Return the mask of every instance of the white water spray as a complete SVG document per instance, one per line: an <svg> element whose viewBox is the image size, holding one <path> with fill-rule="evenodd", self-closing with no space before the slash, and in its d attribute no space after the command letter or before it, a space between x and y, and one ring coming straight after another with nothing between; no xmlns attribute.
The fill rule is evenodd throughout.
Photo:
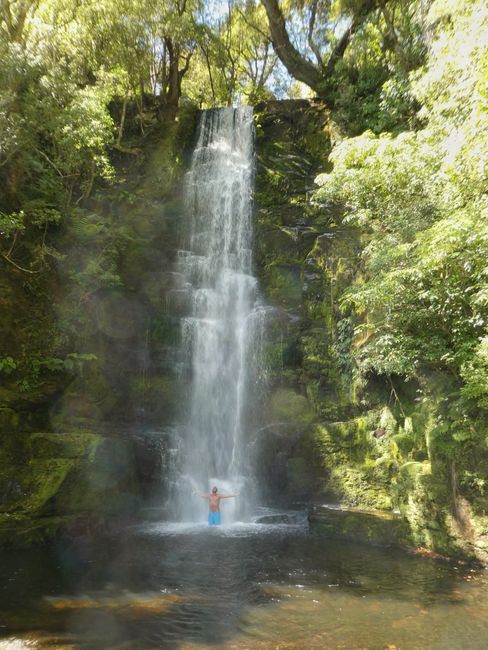
<svg viewBox="0 0 488 650"><path fill-rule="evenodd" d="M205 492L214 484L223 492L244 490L237 504L233 499L226 500L223 509L226 521L232 520L245 503L249 503L249 487L245 483L250 471L248 454L246 450L245 429L252 406L252 394L259 382L260 350L265 311L258 301L256 278L252 273L253 122L251 107L205 111L201 116L198 138L187 180L186 197L191 224L187 249L178 251L178 272L182 274L190 294L191 314L182 321L183 344L188 355L191 368L191 386L188 405L187 423L182 452L183 456L182 472L188 485ZM181 489L179 501L180 516L187 520L200 519L206 505L188 497L187 490Z"/></svg>

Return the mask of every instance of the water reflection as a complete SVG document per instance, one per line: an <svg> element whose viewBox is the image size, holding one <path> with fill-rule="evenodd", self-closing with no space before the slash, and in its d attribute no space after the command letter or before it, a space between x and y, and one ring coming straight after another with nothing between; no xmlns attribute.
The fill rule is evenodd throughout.
<svg viewBox="0 0 488 650"><path fill-rule="evenodd" d="M459 650L488 648L488 589L483 572L410 555L400 551L335 542L309 535L304 525L238 524L211 530L203 526L156 524L128 530L122 538L101 540L69 547L55 547L5 553L0 557L0 633L4 638L0 648L22 647L95 649L196 648L379 648Z"/></svg>

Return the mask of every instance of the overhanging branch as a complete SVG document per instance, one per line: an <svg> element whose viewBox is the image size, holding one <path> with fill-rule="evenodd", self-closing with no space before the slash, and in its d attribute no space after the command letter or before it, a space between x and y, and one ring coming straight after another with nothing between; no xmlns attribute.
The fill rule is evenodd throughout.
<svg viewBox="0 0 488 650"><path fill-rule="evenodd" d="M267 14L272 43L277 55L291 75L296 79L304 83L317 92L320 97L324 91L324 84L332 75L338 62L342 58L353 35L359 29L370 12L376 8L380 0L364 0L355 14L349 27L334 47L326 64L323 63L318 49L313 41L312 34L316 19L317 3L312 4L307 38L308 43L318 60L318 65L314 64L300 53L291 42L286 28L285 19L281 10L278 0L261 0ZM389 0L383 0L384 4Z"/></svg>

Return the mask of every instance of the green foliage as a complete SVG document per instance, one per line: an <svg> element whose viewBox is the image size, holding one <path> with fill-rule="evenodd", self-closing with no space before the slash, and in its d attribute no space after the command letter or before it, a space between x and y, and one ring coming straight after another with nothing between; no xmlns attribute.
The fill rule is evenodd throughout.
<svg viewBox="0 0 488 650"><path fill-rule="evenodd" d="M342 505L356 507L376 509L390 509L392 505L391 498L388 493L388 488L391 476L391 467L387 464L386 469L380 465L361 468L355 468L345 465L332 469L330 480L327 487L335 497L340 499Z"/></svg>
<svg viewBox="0 0 488 650"><path fill-rule="evenodd" d="M375 10L371 11L361 28L352 38L342 58L337 64L332 77L326 82L327 94L334 109L334 118L347 135L355 135L369 128L376 133L386 130L401 131L415 123L418 104L411 90L409 72L422 64L425 58L425 39L422 32L423 12L422 2L406 2L401 0L380 4ZM336 20L347 20L344 14L348 16L357 14L361 2L335 2L332 14ZM334 34L328 36L334 41Z"/></svg>
<svg viewBox="0 0 488 650"><path fill-rule="evenodd" d="M47 266L47 258L60 259L61 254L46 242L46 235L48 227L59 223L61 219L61 213L55 208L48 204L43 198L26 201L23 210L6 214L0 212L0 232L3 236L0 245L0 252L7 261L13 266L28 273L36 273L42 270ZM18 257L19 248L23 258L29 258L29 269L22 269L12 258Z"/></svg>
<svg viewBox="0 0 488 650"><path fill-rule="evenodd" d="M57 145L59 149L60 160L59 164L65 173L73 173L79 168L80 158L83 154L87 155L86 165L91 160L101 175L110 177L113 173L106 154L106 145L112 141L114 129L114 124L107 108L110 96L104 88L94 86L74 90L70 104L59 116L59 120L55 128L60 133Z"/></svg>
<svg viewBox="0 0 488 650"><path fill-rule="evenodd" d="M17 364L12 357L8 356L5 357L1 359L0 360L0 372L2 372L6 374L11 374L17 368Z"/></svg>
<svg viewBox="0 0 488 650"><path fill-rule="evenodd" d="M25 228L24 220L25 216L24 211L14 212L7 214L0 212L0 232L3 238L8 239L14 236L18 232L23 232Z"/></svg>
<svg viewBox="0 0 488 650"><path fill-rule="evenodd" d="M488 337L483 337L474 349L472 354L468 360L461 365L461 375L464 382L462 389L462 393L465 397L477 399L483 408L488 408Z"/></svg>
<svg viewBox="0 0 488 650"><path fill-rule="evenodd" d="M374 333L362 352L366 365L384 372L411 374L422 364L441 363L459 369L467 362L486 325L486 301L487 281L485 265L488 241L483 192L478 163L482 151L488 151L487 141L479 140L470 151L456 140L453 151L452 133L445 121L438 125L437 110L432 113L430 127L418 133L405 133L393 139L389 134L376 137L371 133L344 142L333 152L334 172L318 178L322 186L318 193L319 199L343 203L346 213L345 219L365 229L368 237L363 256L367 282L351 290L344 302L368 311L368 321L362 328ZM461 93L471 109L461 127L458 110L451 114L457 139L462 133L471 138L471 115L478 110L480 79L473 71L485 60L474 46L470 68L472 75L457 85L450 84L453 97ZM425 94L430 79L439 77L435 65L444 67L444 60L434 61L419 85ZM469 14L473 20L479 16L473 11ZM439 86L437 82L431 93L438 92ZM456 43L464 36L457 34ZM460 24L466 26L465 16Z"/></svg>
<svg viewBox="0 0 488 650"><path fill-rule="evenodd" d="M260 3L251 3L244 0L239 0L228 4L228 12L215 15L210 12L199 26L197 39L199 46L195 53L192 73L184 81L183 92L201 106L233 105L239 99L251 104L275 97L269 87L276 66L277 58L273 51L270 38L263 27L266 22L264 9Z"/></svg>
<svg viewBox="0 0 488 650"><path fill-rule="evenodd" d="M359 373L393 375L418 379L426 393L432 392L435 402L431 425L425 429L431 454L459 462L463 468L471 461L462 457L484 443L488 388L487 326L488 322L488 228L485 178L488 153L488 126L485 107L488 60L485 46L488 29L488 13L483 3L464 1L459 3L434 2L425 21L433 33L425 67L410 75L409 92L421 108L418 117L423 124L422 130L376 136L370 131L340 143L332 153L333 173L321 175L316 197L320 202L342 206L344 221L361 229L363 242L360 276L341 298L342 309L356 313L355 358ZM413 440L406 430L393 438L402 456L413 453ZM385 87L393 97L396 93Z"/></svg>
<svg viewBox="0 0 488 650"><path fill-rule="evenodd" d="M41 386L47 375L51 373L56 374L61 372L73 375L82 375L86 364L97 360L97 355L90 353L81 354L77 353L69 353L64 358L35 356L28 356L23 358L15 359L8 355L0 360L0 373L11 375L14 380L16 385L21 393L29 392Z"/></svg>
<svg viewBox="0 0 488 650"><path fill-rule="evenodd" d="M334 75L335 90L333 94L334 110L334 118L337 122L347 133L352 134L360 133L364 128L371 128L378 131L385 120L381 110L381 89L383 84L387 82L388 75L387 71L382 63L372 61L368 59L360 68L355 60L350 63L346 60L341 61L337 66Z"/></svg>
<svg viewBox="0 0 488 650"><path fill-rule="evenodd" d="M334 346L335 355L337 360L337 364L341 374L349 378L352 372L352 360L350 350L353 337L353 321L349 316L338 321L336 326L337 334L337 339Z"/></svg>
<svg viewBox="0 0 488 650"><path fill-rule="evenodd" d="M30 181L27 195L50 200L62 198L62 192L70 190L76 180L82 184L91 178L93 161L104 174L109 168L108 161L104 157L107 144L111 142L113 134L113 125L107 106L110 97L103 88L95 86L79 87L66 68L60 64L54 65L40 56L35 41L27 39L24 51L20 51L16 43L3 43L4 64L0 72L1 90L1 104L5 118L5 128L0 130L0 140L3 162L1 172L7 184L8 198L14 203L19 194L27 192L24 183Z"/></svg>
<svg viewBox="0 0 488 650"><path fill-rule="evenodd" d="M305 427L314 420L314 413L307 398L290 389L280 388L273 392L270 398L268 419L272 424L281 423L283 426L290 425L295 429L299 429Z"/></svg>

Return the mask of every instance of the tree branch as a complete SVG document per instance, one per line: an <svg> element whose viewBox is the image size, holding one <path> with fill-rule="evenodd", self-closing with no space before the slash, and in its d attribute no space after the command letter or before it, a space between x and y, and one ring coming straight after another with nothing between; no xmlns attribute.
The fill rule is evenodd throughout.
<svg viewBox="0 0 488 650"><path fill-rule="evenodd" d="M363 0L359 8L355 13L350 26L339 40L333 49L326 65L320 64L316 65L300 54L291 42L287 31L284 17L279 4L278 0L261 0L267 14L272 43L277 55L292 76L296 79L306 84L320 95L324 94L324 81L328 80L332 75L338 62L343 56L353 34L360 28L368 14L377 7L380 0ZM315 24L317 3L313 2L309 25L308 43L317 58L321 60L320 53L311 39L311 32ZM385 3L389 0L381 0Z"/></svg>
<svg viewBox="0 0 488 650"><path fill-rule="evenodd" d="M342 58L351 39L354 34L362 25L365 19L370 12L375 9L377 4L375 0L365 0L359 10L354 17L350 26L338 42L332 51L325 69L325 77L331 77L338 62Z"/></svg>
<svg viewBox="0 0 488 650"><path fill-rule="evenodd" d="M191 59L193 54L193 50L190 50L187 54L185 58L185 62L183 68L178 72L179 78L180 82L181 81L188 70L189 68Z"/></svg>
<svg viewBox="0 0 488 650"><path fill-rule="evenodd" d="M214 83L213 78L212 71L209 58L209 51L205 48L203 44L200 44L200 47L204 55L207 67L210 83L212 95L212 103L215 108L216 103L216 99Z"/></svg>
<svg viewBox="0 0 488 650"><path fill-rule="evenodd" d="M0 167L1 167L7 164L11 157L17 153L20 149L20 147L15 149L6 156L5 160L4 160L0 163Z"/></svg>
<svg viewBox="0 0 488 650"><path fill-rule="evenodd" d="M18 237L19 231L19 229L16 229L12 243L9 250L6 255L7 256L6 258L8 259L12 253L15 247L16 242Z"/></svg>
<svg viewBox="0 0 488 650"><path fill-rule="evenodd" d="M398 58L400 65L406 69L408 68L406 58L399 38L395 27L394 20L394 8L390 17L385 3L381 5L381 12L385 21L387 31L392 41L394 51Z"/></svg>
<svg viewBox="0 0 488 650"><path fill-rule="evenodd" d="M17 269L25 273L31 274L35 274L40 273L40 270L31 270L23 268L11 259L5 254L2 253L2 257L9 263L15 267Z"/></svg>
<svg viewBox="0 0 488 650"><path fill-rule="evenodd" d="M253 29L261 35L267 42L271 42L271 39L269 34L260 29L257 25L250 21L243 11L238 7L236 7L236 10L247 25Z"/></svg>
<svg viewBox="0 0 488 650"><path fill-rule="evenodd" d="M318 68L307 59L300 54L290 41L288 33L286 29L285 20L277 0L261 0L264 6L267 14L271 35L271 39L276 53L291 75L296 79L303 82L315 90L319 87L321 79L321 75Z"/></svg>
<svg viewBox="0 0 488 650"><path fill-rule="evenodd" d="M307 40L309 46L311 50L314 54L317 60L318 66L323 66L322 56L319 49L313 40L313 32L315 25L317 9L318 0L314 0L312 3L308 29Z"/></svg>
<svg viewBox="0 0 488 650"><path fill-rule="evenodd" d="M12 7L14 3L10 0L0 0L0 5L2 13L6 26L6 31L11 42L20 42L22 39L24 28L28 13L31 9L36 10L39 0L27 0L19 5L16 18L12 14Z"/></svg>
<svg viewBox="0 0 488 650"><path fill-rule="evenodd" d="M36 147L35 148L35 149L40 155L44 157L47 161L63 179L65 176L59 169L55 164L44 152Z"/></svg>

